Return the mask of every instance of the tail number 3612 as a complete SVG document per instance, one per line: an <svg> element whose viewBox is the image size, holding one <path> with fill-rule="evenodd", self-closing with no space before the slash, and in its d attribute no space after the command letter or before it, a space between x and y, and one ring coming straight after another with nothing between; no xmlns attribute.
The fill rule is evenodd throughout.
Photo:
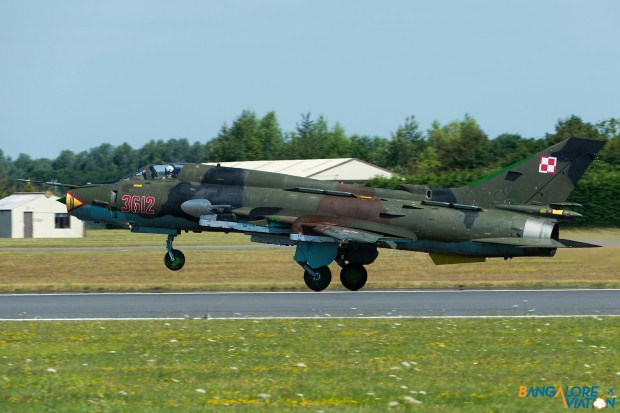
<svg viewBox="0 0 620 413"><path fill-rule="evenodd" d="M121 208L122 212L138 213L145 214L154 215L154 210L155 198L152 196L140 196L136 195L132 196L128 195L123 195L122 198L123 204Z"/></svg>

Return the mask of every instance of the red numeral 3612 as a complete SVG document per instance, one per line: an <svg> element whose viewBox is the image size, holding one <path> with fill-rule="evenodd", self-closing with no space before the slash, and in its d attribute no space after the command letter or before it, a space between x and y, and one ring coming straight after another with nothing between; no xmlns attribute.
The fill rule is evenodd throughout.
<svg viewBox="0 0 620 413"><path fill-rule="evenodd" d="M136 195L132 196L128 195L123 195L122 198L123 204L121 208L122 212L138 213L145 214L154 215L154 211L153 209L155 202L155 198L151 196L140 196Z"/></svg>

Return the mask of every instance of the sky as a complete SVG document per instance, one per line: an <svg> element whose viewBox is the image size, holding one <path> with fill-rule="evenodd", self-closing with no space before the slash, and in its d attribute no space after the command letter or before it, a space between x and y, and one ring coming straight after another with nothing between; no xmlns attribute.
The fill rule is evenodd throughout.
<svg viewBox="0 0 620 413"><path fill-rule="evenodd" d="M332 126L339 123L348 134L388 137L413 114L424 131L436 120L443 124L471 115L491 138L503 133L515 133L525 137L542 137L553 130L558 120L576 114L589 123L620 116L620 3L616 0L577 1L573 0L443 0L427 1L405 0L376 1L358 0L269 0L93 1L1 0L0 5L0 150L13 160L22 152L34 158L55 158L64 149L80 152L107 143L116 146L126 142L136 149L153 139L187 138L190 142L205 142L216 136L224 123L230 124L245 110L252 110L260 117L275 110L282 131L293 131L304 113L325 117Z"/></svg>

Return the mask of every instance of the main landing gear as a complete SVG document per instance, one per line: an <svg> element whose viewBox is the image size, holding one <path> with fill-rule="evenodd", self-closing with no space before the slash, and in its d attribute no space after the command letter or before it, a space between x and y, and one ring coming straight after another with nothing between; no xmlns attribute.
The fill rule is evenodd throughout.
<svg viewBox="0 0 620 413"><path fill-rule="evenodd" d="M343 266L340 273L340 279L343 286L348 289L352 291L356 291L360 289L364 286L367 281L367 271L363 265L358 263L348 263Z"/></svg>
<svg viewBox="0 0 620 413"><path fill-rule="evenodd" d="M360 290L366 284L368 276L364 264L371 264L378 257L378 251L374 245L348 243L340 246L334 243L321 243L299 242L295 257L295 261L304 268L304 281L309 288L314 291L322 291L328 287L332 279L331 271L327 265L335 260L341 268L340 275L340 280L343 286L352 291Z"/></svg>
<svg viewBox="0 0 620 413"><path fill-rule="evenodd" d="M367 278L367 271L363 265L358 263L348 263L343 266L340 272L340 281L344 287L352 291L356 291L360 289L366 284ZM304 282L312 291L322 291L328 287L332 280L332 274L330 268L327 266L323 266L316 268L310 268L308 264L302 265L304 269Z"/></svg>
<svg viewBox="0 0 620 413"><path fill-rule="evenodd" d="M314 269L307 267L304 272L304 280L306 284L310 289L318 292L323 290L328 287L331 282L332 278L331 271L328 266L323 266Z"/></svg>
<svg viewBox="0 0 620 413"><path fill-rule="evenodd" d="M164 262L167 268L173 271L179 270L184 266L185 262L185 257L183 253L179 250L173 248L172 244L174 239L176 235L169 234L167 240L167 252L164 257Z"/></svg>

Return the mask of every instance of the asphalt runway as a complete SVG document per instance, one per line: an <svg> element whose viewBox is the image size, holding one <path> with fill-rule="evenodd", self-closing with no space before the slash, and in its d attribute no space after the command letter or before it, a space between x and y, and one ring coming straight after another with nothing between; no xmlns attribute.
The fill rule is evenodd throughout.
<svg viewBox="0 0 620 413"><path fill-rule="evenodd" d="M76 294L0 294L0 320L67 320L90 319L189 319L196 318L219 319L256 318L317 318L331 317L356 318L393 317L519 317L564 316L620 316L620 289L569 289L563 290L509 290L413 291L311 292L255 292L171 293L134 293L118 294L98 293Z"/></svg>

